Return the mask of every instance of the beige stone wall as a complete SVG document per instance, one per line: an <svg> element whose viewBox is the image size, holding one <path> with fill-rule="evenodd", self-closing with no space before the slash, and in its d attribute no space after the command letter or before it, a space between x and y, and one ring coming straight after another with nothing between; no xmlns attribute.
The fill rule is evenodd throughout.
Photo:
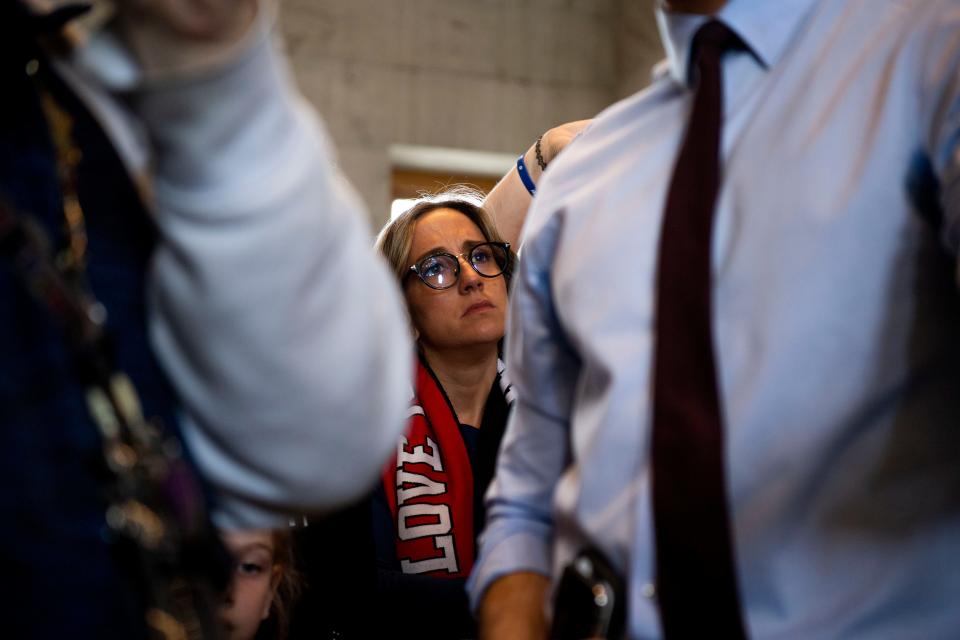
<svg viewBox="0 0 960 640"><path fill-rule="evenodd" d="M620 98L630 95L649 84L653 67L665 57L654 17L653 0L619 0L618 14L615 25L616 43L616 96Z"/></svg>
<svg viewBox="0 0 960 640"><path fill-rule="evenodd" d="M386 220L389 202L389 145L399 143L518 153L546 128L568 120L589 117L647 81L650 61L660 56L658 41L651 48L652 0L282 0L281 26L300 86L323 115L338 150L341 165L369 207L375 228Z"/></svg>

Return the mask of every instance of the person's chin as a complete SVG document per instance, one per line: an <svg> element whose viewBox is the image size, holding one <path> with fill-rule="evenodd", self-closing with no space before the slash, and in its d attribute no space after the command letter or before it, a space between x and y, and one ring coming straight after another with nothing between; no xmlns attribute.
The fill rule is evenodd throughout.
<svg viewBox="0 0 960 640"><path fill-rule="evenodd" d="M489 343L496 343L503 337L504 333L503 323L491 319L475 318L470 322L473 326L461 333L465 343L469 344L478 345Z"/></svg>

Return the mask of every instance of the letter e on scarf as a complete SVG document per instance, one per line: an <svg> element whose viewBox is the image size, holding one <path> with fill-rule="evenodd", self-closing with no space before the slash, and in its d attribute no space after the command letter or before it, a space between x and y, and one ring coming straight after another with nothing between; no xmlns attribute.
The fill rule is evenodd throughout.
<svg viewBox="0 0 960 640"><path fill-rule="evenodd" d="M440 459L437 453L437 445L430 437L426 437L426 447L430 449L428 453L423 445L414 446L412 451L407 451L408 439L404 436L398 446L396 466L398 469L405 463L423 463L428 464L436 471L443 471L443 467Z"/></svg>

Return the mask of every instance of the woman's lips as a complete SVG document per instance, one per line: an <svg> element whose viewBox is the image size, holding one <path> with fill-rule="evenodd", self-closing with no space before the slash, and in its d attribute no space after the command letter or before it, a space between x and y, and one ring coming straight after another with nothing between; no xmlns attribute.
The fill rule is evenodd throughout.
<svg viewBox="0 0 960 640"><path fill-rule="evenodd" d="M483 311L487 309L491 309L495 308L493 304L488 301L481 301L472 305L465 310L461 317L464 317L471 314Z"/></svg>

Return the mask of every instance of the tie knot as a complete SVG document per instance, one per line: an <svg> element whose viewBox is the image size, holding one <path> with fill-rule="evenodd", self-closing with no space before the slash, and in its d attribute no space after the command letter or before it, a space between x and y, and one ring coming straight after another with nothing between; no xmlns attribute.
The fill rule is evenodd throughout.
<svg viewBox="0 0 960 640"><path fill-rule="evenodd" d="M713 53L720 54L728 50L744 48L743 41L734 31L718 20L711 19L699 28L693 39L693 47L696 55Z"/></svg>

